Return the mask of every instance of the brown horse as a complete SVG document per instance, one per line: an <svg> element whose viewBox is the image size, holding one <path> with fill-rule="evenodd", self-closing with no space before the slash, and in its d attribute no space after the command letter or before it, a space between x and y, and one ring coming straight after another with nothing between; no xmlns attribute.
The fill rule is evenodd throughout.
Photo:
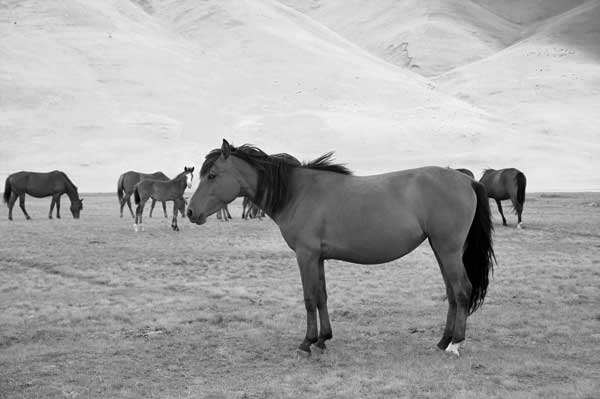
<svg viewBox="0 0 600 399"><path fill-rule="evenodd" d="M514 210L518 217L517 228L522 228L522 213L525 200L526 178L522 172L514 168L509 168L500 170L488 169L484 170L480 183L485 187L489 198L495 199L499 211L502 218L503 226L507 225L506 219L503 213L501 201L510 199Z"/></svg>
<svg viewBox="0 0 600 399"><path fill-rule="evenodd" d="M298 167L268 155L256 147L245 145L237 148L224 141L222 147L208 153L201 169L201 181L188 206L187 214L190 221L203 225L208 216L239 196L247 196L267 213L279 227L285 241L296 254L303 286L307 325L306 335L298 349L309 354L312 343L324 350L326 341L333 336L328 314L324 262L329 258L364 264L374 264L392 261L410 252L428 239L440 267L449 303L445 329L437 347L457 355L465 334L467 317L483 303L488 287L488 276L493 267L492 231L489 204L483 185L462 174L442 167L427 167L371 176L353 176L345 166L331 163L331 152ZM320 332L317 325L317 312L320 323Z"/></svg>
<svg viewBox="0 0 600 399"><path fill-rule="evenodd" d="M64 172L56 170L48 173L29 172L23 171L12 174L6 179L3 200L8 205L9 211L9 220L13 220L12 215L12 211L17 198L19 198L19 205L27 220L31 219L25 208L25 193L37 198L52 196L48 218L52 219L53 208L56 204L56 217L60 219L60 198L63 194L67 194L72 203L70 209L74 218L78 219L83 208L82 201L79 197L77 188L67 176Z"/></svg>
<svg viewBox="0 0 600 399"><path fill-rule="evenodd" d="M174 201L173 214L172 222L171 226L173 230L178 231L177 218L178 208L183 200L183 195L186 188L191 188L193 176L194 167L189 168L185 167L183 172L178 175L173 179L168 181L145 179L136 184L134 190L134 196L137 207L134 228L136 232L141 228L143 231L142 222L143 209L147 200L151 198L160 201Z"/></svg>
<svg viewBox="0 0 600 399"><path fill-rule="evenodd" d="M123 209L126 203L127 204L132 217L135 217L132 207L130 198L134 191L135 185L140 181L144 179L150 179L155 180L168 181L169 179L164 173L159 171L157 172L148 174L134 171L128 171L121 175L118 180L117 193L120 205L120 217L123 217ZM149 217L152 217L153 210L157 201L153 199L152 200ZM162 200L162 205L165 218L167 218L166 202Z"/></svg>

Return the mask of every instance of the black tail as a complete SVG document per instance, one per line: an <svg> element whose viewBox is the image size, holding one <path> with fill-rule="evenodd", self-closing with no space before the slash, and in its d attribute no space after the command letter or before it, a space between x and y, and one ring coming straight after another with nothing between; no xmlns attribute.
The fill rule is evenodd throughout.
<svg viewBox="0 0 600 399"><path fill-rule="evenodd" d="M522 211L525 200L526 178L522 172L518 172L515 177L515 181L517 185L517 200L514 209L519 215Z"/></svg>
<svg viewBox="0 0 600 399"><path fill-rule="evenodd" d="M475 215L464 246L463 261L466 271L472 286L472 290L469 305L469 314L473 313L483 304L486 294L489 281L489 273L493 271L493 265L495 258L492 242L493 225L492 223L488 197L484 186L475 181L471 183L477 197L477 202Z"/></svg>
<svg viewBox="0 0 600 399"><path fill-rule="evenodd" d="M9 182L9 178L7 178L5 184L5 188L3 196L3 201L7 204L9 200L11 195L11 186Z"/></svg>
<svg viewBox="0 0 600 399"><path fill-rule="evenodd" d="M123 185L124 175L123 173L119 178L117 188L117 196L118 194L119 203L122 203L124 195L124 189Z"/></svg>
<svg viewBox="0 0 600 399"><path fill-rule="evenodd" d="M135 204L138 205L139 205L140 201L141 201L138 190L137 185L136 185L134 189L134 194Z"/></svg>

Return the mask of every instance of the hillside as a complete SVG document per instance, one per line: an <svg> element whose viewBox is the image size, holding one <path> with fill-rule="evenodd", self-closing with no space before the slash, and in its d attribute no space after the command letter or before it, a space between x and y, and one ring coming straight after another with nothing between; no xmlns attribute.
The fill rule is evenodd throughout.
<svg viewBox="0 0 600 399"><path fill-rule="evenodd" d="M145 171L162 170L173 176L185 165L200 165L206 152L218 146L224 136L235 144L251 142L270 152L285 151L309 160L331 149L359 175L432 164L468 167L477 172L485 167L517 166L528 174L531 190L600 189L600 184L588 165L596 150L592 127L598 125L591 101L597 101L597 61L592 51L598 42L594 31L586 32L585 12L570 17L565 13L536 25L531 39L513 44L516 25L473 3L462 9L449 0L424 3L432 10L440 10L432 26L462 34L455 37L443 32L437 36L454 40L473 26L482 26L473 45L486 58L443 74L435 82L408 68L392 64L365 47L359 38L341 34L315 17L275 1L212 0L201 2L190 0L114 0L106 3L93 0L13 0L0 3L0 173L4 176L17 170L65 170L83 191L113 191L119 174L130 169ZM546 59L561 68L545 75L553 98L536 97L519 106L514 102L514 89L526 100L531 93L530 81L513 82L534 66ZM398 18L399 24L389 22L391 33L411 15L423 23L421 2L404 2L403 9L371 9ZM543 53L557 42L552 35L559 35L575 53L555 59ZM431 42L421 48L441 65L451 59ZM347 15L371 15L359 7L365 2L349 2ZM567 99L568 116L577 122L559 119L560 99ZM544 144L548 127L559 144ZM589 158L582 158L580 151L590 151ZM393 7L388 0L376 4ZM574 72L578 79L562 77ZM468 47L454 53L466 55ZM457 63L472 61L462 57Z"/></svg>
<svg viewBox="0 0 600 399"><path fill-rule="evenodd" d="M303 12L371 52L394 64L407 67L420 74L427 76L437 75L453 68L488 56L502 49L520 37L520 27L514 24L473 2L461 0L431 0L427 1L409 0L388 0L372 1L350 0L316 0L309 2L302 0L282 0L280 1Z"/></svg>
<svg viewBox="0 0 600 399"><path fill-rule="evenodd" d="M533 135L539 138L527 152L528 157L536 157L537 169L550 168L558 180L564 180L563 187L581 187L587 182L593 187L600 187L600 142L597 128L600 124L600 1L591 1L560 15L547 20L537 26L526 39L486 59L451 71L437 79L440 89L468 102L490 111L509 122L522 136Z"/></svg>

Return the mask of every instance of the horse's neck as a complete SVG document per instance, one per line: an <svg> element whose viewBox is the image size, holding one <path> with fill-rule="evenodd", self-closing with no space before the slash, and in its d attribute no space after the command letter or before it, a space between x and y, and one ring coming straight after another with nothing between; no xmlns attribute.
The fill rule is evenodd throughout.
<svg viewBox="0 0 600 399"><path fill-rule="evenodd" d="M66 193L72 203L76 200L80 199L79 198L78 194L77 189L69 184L67 184L67 189Z"/></svg>

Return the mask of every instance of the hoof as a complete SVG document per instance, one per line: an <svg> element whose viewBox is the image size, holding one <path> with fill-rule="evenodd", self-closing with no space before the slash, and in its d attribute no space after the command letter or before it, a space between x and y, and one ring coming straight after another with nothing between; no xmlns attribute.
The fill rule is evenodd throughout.
<svg viewBox="0 0 600 399"><path fill-rule="evenodd" d="M136 224L134 224L133 227L134 227L134 231L137 232L139 231L138 225Z"/></svg>
<svg viewBox="0 0 600 399"><path fill-rule="evenodd" d="M48 216L48 220L49 218L51 221L52 217L53 216Z"/></svg>
<svg viewBox="0 0 600 399"><path fill-rule="evenodd" d="M324 355L326 352L326 347L324 344L321 348L318 344L313 347L313 353L318 356Z"/></svg>
<svg viewBox="0 0 600 399"><path fill-rule="evenodd" d="M517 225L517 229L522 229L523 227L522 228L522 223L518 223Z"/></svg>
<svg viewBox="0 0 600 399"><path fill-rule="evenodd" d="M442 337L442 338L438 343L437 345L439 349L444 350L448 347L452 339L451 337Z"/></svg>
<svg viewBox="0 0 600 399"><path fill-rule="evenodd" d="M27 216L26 219L27 220L31 220L31 217Z"/></svg>
<svg viewBox="0 0 600 399"><path fill-rule="evenodd" d="M298 360L302 359L306 359L310 358L311 354L310 349L308 351L298 348L296 351L296 356Z"/></svg>
<svg viewBox="0 0 600 399"><path fill-rule="evenodd" d="M460 356L459 350L462 346L462 343L450 343L446 349L445 350L446 353L449 353L458 357Z"/></svg>

